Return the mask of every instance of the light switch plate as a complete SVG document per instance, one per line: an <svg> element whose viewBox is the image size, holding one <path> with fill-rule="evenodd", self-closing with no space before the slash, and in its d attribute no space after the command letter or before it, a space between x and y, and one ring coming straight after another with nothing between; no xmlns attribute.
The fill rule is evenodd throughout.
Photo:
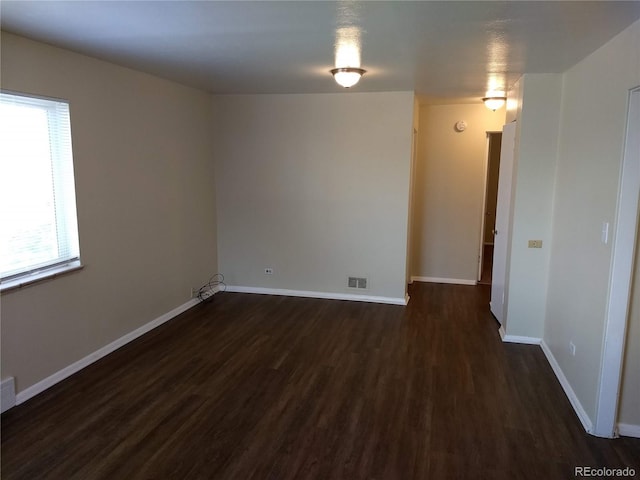
<svg viewBox="0 0 640 480"><path fill-rule="evenodd" d="M609 222L603 222L602 225L601 237L601 241L604 245L608 243L609 231Z"/></svg>

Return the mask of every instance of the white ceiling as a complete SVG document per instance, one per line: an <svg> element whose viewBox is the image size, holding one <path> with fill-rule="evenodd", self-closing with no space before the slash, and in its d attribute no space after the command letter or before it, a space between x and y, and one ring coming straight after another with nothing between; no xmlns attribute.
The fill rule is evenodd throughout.
<svg viewBox="0 0 640 480"><path fill-rule="evenodd" d="M23 1L1 0L0 7L2 29L217 93L304 93L341 91L327 72L334 66L334 49L338 36L349 33L352 40L359 40L363 67L367 73L353 91L382 91L415 90L418 94L435 102L450 98L478 98L484 96L491 82L497 90L510 86L524 73L556 73L565 71L640 17L640 2L516 1L499 2L417 1L250 1Z"/></svg>

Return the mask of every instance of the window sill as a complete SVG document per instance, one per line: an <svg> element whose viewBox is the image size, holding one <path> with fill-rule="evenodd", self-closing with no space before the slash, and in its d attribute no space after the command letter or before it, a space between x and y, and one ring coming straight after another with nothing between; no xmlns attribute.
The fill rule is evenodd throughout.
<svg viewBox="0 0 640 480"><path fill-rule="evenodd" d="M67 264L43 271L37 272L30 275L14 279L0 283L0 292L5 293L17 290L30 285L55 278L84 268L80 261L75 261Z"/></svg>

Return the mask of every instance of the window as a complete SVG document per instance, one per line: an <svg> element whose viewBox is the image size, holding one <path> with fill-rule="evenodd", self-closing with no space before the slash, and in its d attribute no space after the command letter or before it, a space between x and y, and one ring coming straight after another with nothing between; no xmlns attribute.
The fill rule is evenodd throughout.
<svg viewBox="0 0 640 480"><path fill-rule="evenodd" d="M80 267L69 109L68 102L30 97L2 92L0 96L0 288L5 290Z"/></svg>

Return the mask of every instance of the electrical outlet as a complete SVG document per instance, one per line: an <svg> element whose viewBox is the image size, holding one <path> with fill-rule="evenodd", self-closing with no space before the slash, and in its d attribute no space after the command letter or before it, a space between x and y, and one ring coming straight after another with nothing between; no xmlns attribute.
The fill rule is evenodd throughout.
<svg viewBox="0 0 640 480"><path fill-rule="evenodd" d="M574 343L571 341L570 340L569 345L570 351L573 357L574 356L575 356L576 351L576 347Z"/></svg>
<svg viewBox="0 0 640 480"><path fill-rule="evenodd" d="M542 240L529 240L528 243L528 248L542 248Z"/></svg>
<svg viewBox="0 0 640 480"><path fill-rule="evenodd" d="M273 275L274 271L273 272L273 268L267 267L269 268L265 268L264 271L265 275Z"/></svg>
<svg viewBox="0 0 640 480"><path fill-rule="evenodd" d="M347 284L349 288L352 288L367 289L367 278L363 277L348 277L348 279Z"/></svg>

